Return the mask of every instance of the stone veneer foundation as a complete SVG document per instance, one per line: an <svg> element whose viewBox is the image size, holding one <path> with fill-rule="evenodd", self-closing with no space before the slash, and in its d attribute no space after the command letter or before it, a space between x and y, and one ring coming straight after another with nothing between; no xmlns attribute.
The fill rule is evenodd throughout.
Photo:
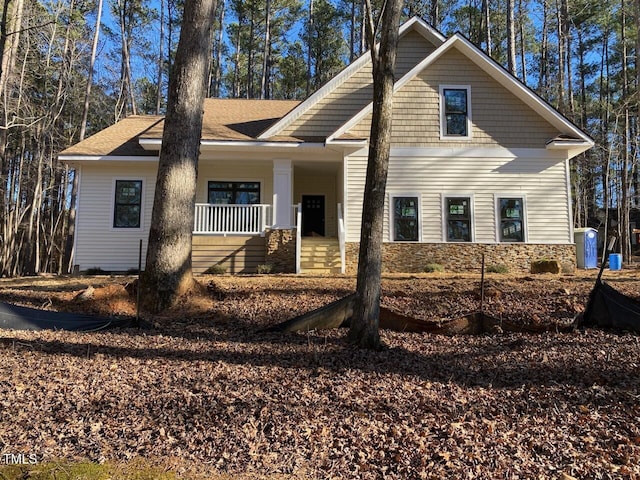
<svg viewBox="0 0 640 480"><path fill-rule="evenodd" d="M296 257L296 234L295 229L276 229L272 230L267 230L265 234L266 252L265 260L267 264L273 265L273 273L295 273Z"/></svg>
<svg viewBox="0 0 640 480"><path fill-rule="evenodd" d="M540 259L546 259L559 261L563 271L571 271L575 270L576 254L575 245L541 244L479 244L445 243L438 244L428 243L384 243L383 248L383 273L414 273L423 272L426 265L430 263L436 263L442 265L446 271L455 272L460 272L480 270L482 254L485 253L485 266L501 264L506 265L510 272L530 272L531 262ZM346 243L346 274L356 274L357 268L359 243Z"/></svg>

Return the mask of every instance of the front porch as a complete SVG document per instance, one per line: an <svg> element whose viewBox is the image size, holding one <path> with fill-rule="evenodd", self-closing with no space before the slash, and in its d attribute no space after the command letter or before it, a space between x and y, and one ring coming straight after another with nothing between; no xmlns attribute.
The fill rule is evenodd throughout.
<svg viewBox="0 0 640 480"><path fill-rule="evenodd" d="M273 205L267 204L238 205L198 203L195 208L192 256L192 266L194 273L203 273L211 267L218 266L224 269L226 273L237 274L255 274L260 265L271 265L274 273L308 273L323 274L344 272L345 256L344 218L341 204L337 205L336 217L338 221L336 226L330 229L339 233L334 237L322 236L314 230L309 230L308 236L303 236L303 230L317 222L317 218L304 222L304 209L301 203L290 206L291 225L276 225Z"/></svg>

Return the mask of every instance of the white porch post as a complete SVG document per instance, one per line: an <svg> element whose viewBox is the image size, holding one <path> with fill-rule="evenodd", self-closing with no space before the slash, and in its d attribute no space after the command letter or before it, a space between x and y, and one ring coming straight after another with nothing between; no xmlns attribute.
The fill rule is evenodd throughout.
<svg viewBox="0 0 640 480"><path fill-rule="evenodd" d="M292 165L291 160L273 160L273 228L280 229L288 229L293 225L291 216L292 214L293 192L292 185Z"/></svg>

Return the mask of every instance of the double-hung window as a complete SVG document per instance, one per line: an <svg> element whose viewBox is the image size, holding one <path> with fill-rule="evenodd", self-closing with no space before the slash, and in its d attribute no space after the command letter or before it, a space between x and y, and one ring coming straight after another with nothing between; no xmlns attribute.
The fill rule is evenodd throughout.
<svg viewBox="0 0 640 480"><path fill-rule="evenodd" d="M469 86L440 86L441 137L445 139L467 139L471 137L471 105L470 98L471 90Z"/></svg>
<svg viewBox="0 0 640 480"><path fill-rule="evenodd" d="M208 181L208 203L215 204L242 205L260 204L260 182L219 181Z"/></svg>
<svg viewBox="0 0 640 480"><path fill-rule="evenodd" d="M471 197L461 196L451 196L444 199L446 239L449 242L472 242L472 218Z"/></svg>
<svg viewBox="0 0 640 480"><path fill-rule="evenodd" d="M113 224L113 228L141 228L142 198L142 180L115 180L115 194Z"/></svg>
<svg viewBox="0 0 640 480"><path fill-rule="evenodd" d="M520 197L497 197L498 228L499 242L525 242L525 219L524 198Z"/></svg>
<svg viewBox="0 0 640 480"><path fill-rule="evenodd" d="M391 207L392 237L393 241L404 242L416 242L420 241L419 200L419 196L415 195L392 195L390 198Z"/></svg>

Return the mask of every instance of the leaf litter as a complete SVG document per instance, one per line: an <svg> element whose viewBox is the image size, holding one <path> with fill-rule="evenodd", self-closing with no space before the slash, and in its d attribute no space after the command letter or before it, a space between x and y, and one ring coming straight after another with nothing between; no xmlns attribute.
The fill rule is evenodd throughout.
<svg viewBox="0 0 640 480"><path fill-rule="evenodd" d="M0 452L37 454L40 459L77 459L127 461L137 457L178 460L185 470L263 476L283 474L298 478L640 478L640 343L638 335L590 330L575 333L505 334L451 337L382 331L385 349L375 353L348 347L343 330L321 331L304 334L256 334L258 329L321 306L353 291L354 278L274 276L240 277L200 277L204 288L160 316L143 315L150 328L91 333L2 331L0 339ZM584 309L593 274L524 276L494 275L489 278L484 306L487 313L527 325L565 325ZM383 304L397 311L426 319L452 318L479 308L478 280L472 275L386 276L383 282ZM96 289L91 299L79 301L76 297L87 285L67 286L52 279L47 286L7 281L0 284L1 300L60 310L126 315L135 315L134 301L123 295L123 279L84 279ZM640 283L633 272L623 272L611 282L629 295L640 297Z"/></svg>

